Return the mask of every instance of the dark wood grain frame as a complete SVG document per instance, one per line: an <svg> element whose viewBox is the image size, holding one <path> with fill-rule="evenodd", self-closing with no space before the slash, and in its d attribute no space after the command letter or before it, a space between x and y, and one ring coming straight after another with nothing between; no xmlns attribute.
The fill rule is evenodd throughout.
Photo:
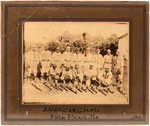
<svg viewBox="0 0 150 126"><path fill-rule="evenodd" d="M2 84L1 88L2 96L2 123L5 124L147 124L148 122L148 66L148 46L149 48L148 39L148 10L149 2L81 2L32 2L22 2L14 1L12 2L1 2L2 8L2 32L1 36L2 44ZM110 22L115 21L124 22L128 21L130 25L129 36L129 69L130 67L129 74L130 72L129 81L129 94L130 100L128 105L86 105L87 104L79 105L23 105L22 102L21 90L22 88L22 56L22 27L24 21L81 21L92 22L97 21L101 22L103 21ZM90 114L94 116L98 115L99 117L97 120L96 118L90 119L70 119L66 118L50 119L51 114L62 116L69 114L79 117L80 115L85 116ZM70 109L74 110L81 111L77 113L76 111L63 112L59 109ZM84 109L90 109L94 111L84 111ZM27 117L26 112L29 112ZM45 111L45 109L49 110L51 111ZM58 110L57 112L53 110Z"/></svg>

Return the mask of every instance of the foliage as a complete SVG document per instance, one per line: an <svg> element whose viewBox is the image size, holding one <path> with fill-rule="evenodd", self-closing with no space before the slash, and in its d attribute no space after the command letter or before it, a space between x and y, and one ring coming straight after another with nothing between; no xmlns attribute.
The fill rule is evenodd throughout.
<svg viewBox="0 0 150 126"><path fill-rule="evenodd" d="M74 52L77 50L75 49L79 49L81 53L82 52L83 53L88 46L88 43L85 42L80 40L77 40L72 43L72 47Z"/></svg>
<svg viewBox="0 0 150 126"><path fill-rule="evenodd" d="M60 44L56 42L52 41L53 42L49 42L48 46L48 50L52 52L55 52L58 46L59 48L60 46Z"/></svg>
<svg viewBox="0 0 150 126"><path fill-rule="evenodd" d="M79 48L80 52L84 53L86 48L89 47L93 50L96 50L98 47L101 51L101 54L104 55L106 54L107 49L111 49L112 54L114 54L116 50L117 48L118 50L118 38L116 34L113 34L106 38L104 38L100 35L98 36L94 36L94 37L87 33L84 33L80 36L82 36L82 39L75 39L74 41L73 36L74 35L72 35L68 32L67 31L65 32L61 35L56 38L58 40L52 40L46 45L48 50L52 52L56 51L56 48L59 47L60 47L61 52L64 52L67 45L70 45L73 52L75 52L77 48L78 50Z"/></svg>

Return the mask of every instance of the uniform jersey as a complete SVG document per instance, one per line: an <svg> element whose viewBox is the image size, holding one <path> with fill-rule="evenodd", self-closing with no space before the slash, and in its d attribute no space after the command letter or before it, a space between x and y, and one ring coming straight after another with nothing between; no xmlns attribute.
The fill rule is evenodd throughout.
<svg viewBox="0 0 150 126"><path fill-rule="evenodd" d="M118 69L121 69L119 68L123 67L124 63L123 61L124 61L122 56L114 56L113 59L113 66Z"/></svg>
<svg viewBox="0 0 150 126"><path fill-rule="evenodd" d="M74 68L73 71L73 78L76 78L77 77L81 80L83 80L83 74L82 69L76 68L78 69Z"/></svg>
<svg viewBox="0 0 150 126"><path fill-rule="evenodd" d="M35 61L35 52L33 51L28 51L26 54L25 58L27 65L28 63L29 69L29 73L33 72L34 74L36 71L36 65L37 65Z"/></svg>
<svg viewBox="0 0 150 126"><path fill-rule="evenodd" d="M94 67L91 69L90 67L85 75L92 79L96 80L97 72L95 67Z"/></svg>
<svg viewBox="0 0 150 126"><path fill-rule="evenodd" d="M107 63L112 63L112 58L114 57L110 54L111 55L105 55L104 58L104 62Z"/></svg>
<svg viewBox="0 0 150 126"><path fill-rule="evenodd" d="M115 77L119 79L121 82L123 79L123 74L124 70L123 72L124 68L123 70L124 62L123 57L119 55L120 56L114 56L113 59L113 71L115 75Z"/></svg>
<svg viewBox="0 0 150 126"><path fill-rule="evenodd" d="M41 50L41 55L38 56L41 56L40 59L42 66L42 71L40 71L44 74L46 71L46 61L47 63L46 57L47 59L46 55L46 51L44 49L42 52Z"/></svg>
<svg viewBox="0 0 150 126"><path fill-rule="evenodd" d="M66 78L73 79L73 74L71 69L67 70L64 69L62 72L62 77L60 78L65 79Z"/></svg>
<svg viewBox="0 0 150 126"><path fill-rule="evenodd" d="M110 85L112 82L112 73L110 72L106 73L104 70L101 74L100 73L98 77L102 83L107 83L105 84Z"/></svg>
<svg viewBox="0 0 150 126"><path fill-rule="evenodd" d="M51 57L51 55L49 51L42 51L42 64L43 68L42 69L42 73L47 72L48 72L48 71L50 67L50 62L49 57Z"/></svg>
<svg viewBox="0 0 150 126"><path fill-rule="evenodd" d="M60 52L56 53L58 52L54 52L52 55L52 56L51 60L52 58L51 62L52 64L56 64L57 66L57 67L61 68L60 67L62 63L62 54Z"/></svg>
<svg viewBox="0 0 150 126"><path fill-rule="evenodd" d="M94 57L94 64L98 69L99 67L99 69L103 67L104 61L104 59L102 55L100 54L95 54Z"/></svg>
<svg viewBox="0 0 150 126"><path fill-rule="evenodd" d="M104 57L104 68L108 67L109 68L111 69L112 67L112 60L113 56L110 54L111 55L106 54Z"/></svg>
<svg viewBox="0 0 150 126"><path fill-rule="evenodd" d="M78 53L73 53L72 57L71 61L72 59L72 66L79 65L81 67L83 63L83 56L84 58L83 54L80 53L76 54Z"/></svg>
<svg viewBox="0 0 150 126"><path fill-rule="evenodd" d="M88 63L86 62L91 63L95 60L93 58L93 54L89 53L88 54L84 56L84 63Z"/></svg>
<svg viewBox="0 0 150 126"><path fill-rule="evenodd" d="M70 52L64 52L63 55L63 62L65 66L70 67L72 60L71 62L72 58L72 53Z"/></svg>
<svg viewBox="0 0 150 126"><path fill-rule="evenodd" d="M50 67L49 74L53 76L58 75L59 75L61 71L57 68L55 69L52 67Z"/></svg>
<svg viewBox="0 0 150 126"><path fill-rule="evenodd" d="M90 64L91 65L93 65L94 59L93 60L93 55L90 53L84 56L83 65L83 72L84 74L88 72Z"/></svg>

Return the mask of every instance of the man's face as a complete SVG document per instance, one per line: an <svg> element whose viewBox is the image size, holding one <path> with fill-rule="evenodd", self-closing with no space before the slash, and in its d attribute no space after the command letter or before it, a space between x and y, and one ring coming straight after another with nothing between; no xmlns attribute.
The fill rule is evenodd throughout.
<svg viewBox="0 0 150 126"><path fill-rule="evenodd" d="M108 73L109 72L109 68L105 68L105 72Z"/></svg>
<svg viewBox="0 0 150 126"><path fill-rule="evenodd" d="M89 48L86 52L87 54L91 52L90 51Z"/></svg>
<svg viewBox="0 0 150 126"><path fill-rule="evenodd" d="M75 69L79 69L79 65L75 65Z"/></svg>
<svg viewBox="0 0 150 126"><path fill-rule="evenodd" d="M53 69L56 69L58 67L55 65L54 64Z"/></svg>
<svg viewBox="0 0 150 126"><path fill-rule="evenodd" d="M100 52L100 50L98 49L96 51L98 55Z"/></svg>
<svg viewBox="0 0 150 126"><path fill-rule="evenodd" d="M56 49L57 54L59 51L60 53L60 49Z"/></svg>
<svg viewBox="0 0 150 126"><path fill-rule="evenodd" d="M118 50L116 53L117 57L119 54Z"/></svg>
<svg viewBox="0 0 150 126"><path fill-rule="evenodd" d="M69 67L66 67L65 70L68 71L69 71Z"/></svg>
<svg viewBox="0 0 150 126"><path fill-rule="evenodd" d="M77 54L79 54L79 52L81 51L77 50Z"/></svg>
<svg viewBox="0 0 150 126"><path fill-rule="evenodd" d="M69 52L70 52L70 46L67 46L66 51Z"/></svg>
<svg viewBox="0 0 150 126"><path fill-rule="evenodd" d="M110 55L111 53L110 49L109 51L108 49L107 54Z"/></svg>
<svg viewBox="0 0 150 126"><path fill-rule="evenodd" d="M90 69L93 69L93 67L94 66L90 65Z"/></svg>

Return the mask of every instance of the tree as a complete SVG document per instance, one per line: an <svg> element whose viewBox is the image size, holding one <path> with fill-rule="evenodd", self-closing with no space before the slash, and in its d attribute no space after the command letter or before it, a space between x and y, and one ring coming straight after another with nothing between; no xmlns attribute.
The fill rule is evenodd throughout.
<svg viewBox="0 0 150 126"><path fill-rule="evenodd" d="M52 41L50 42L49 43L47 47L48 50L52 52L55 52L58 46L59 48L60 46L60 44L56 42Z"/></svg>
<svg viewBox="0 0 150 126"><path fill-rule="evenodd" d="M88 43L86 43L80 40L77 40L73 42L72 45L73 51L76 51L77 48L81 50L79 51L83 53L88 46Z"/></svg>

